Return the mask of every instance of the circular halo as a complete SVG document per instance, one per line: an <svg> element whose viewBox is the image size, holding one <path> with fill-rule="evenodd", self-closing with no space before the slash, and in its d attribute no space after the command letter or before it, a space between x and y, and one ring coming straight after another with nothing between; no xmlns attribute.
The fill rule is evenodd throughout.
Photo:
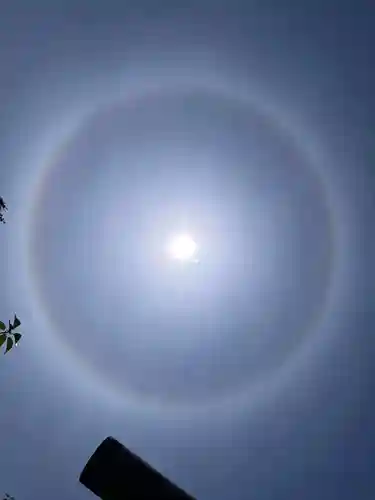
<svg viewBox="0 0 375 500"><path fill-rule="evenodd" d="M206 405L194 407L190 404L176 404L164 400L160 402L157 397L145 399L130 388L110 387L109 381L101 379L91 365L69 346L58 333L59 329L51 317L44 299L39 291L31 247L34 221L37 215L40 200L48 186L50 174L59 163L60 158L75 138L91 119L93 114L88 112L79 123L75 123L72 129L74 133L65 135L62 141L57 144L50 155L40 160L39 169L31 190L25 212L27 219L27 236L26 258L29 281L28 285L40 313L49 332L53 331L56 334L48 339L52 346L75 366L80 369L83 376L94 392L100 390L101 394L128 406L132 405L137 409L142 409L152 410L164 413L166 410L188 412L203 412L207 409L214 408L221 408L226 405L234 405L248 397L249 387L243 388L236 394L228 396L219 401L208 401ZM309 153L309 148L300 143L296 145L299 150L304 150L310 161L308 162L319 179L331 217L330 225L333 240L335 244L333 249L330 286L326 291L326 296L319 311L305 327L305 334L306 340L310 337L312 332L318 329L326 315L332 298L335 279L337 250L335 218L335 209L326 180ZM194 86L227 98L237 100L245 106L255 109L292 140L298 142L298 134L277 115L264 103L255 102L248 94L238 89L220 85L195 82ZM150 92L161 89L168 91L170 85L168 81L154 86L146 86L146 88L130 88L127 97L129 101L140 100L148 96ZM275 381L276 376L264 381L268 388ZM251 384L254 393L258 393L257 389Z"/></svg>

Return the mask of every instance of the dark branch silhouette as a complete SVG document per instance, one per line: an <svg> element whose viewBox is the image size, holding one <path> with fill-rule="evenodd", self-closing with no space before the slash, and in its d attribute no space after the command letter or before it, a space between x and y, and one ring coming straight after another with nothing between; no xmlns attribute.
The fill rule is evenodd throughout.
<svg viewBox="0 0 375 500"><path fill-rule="evenodd" d="M21 322L15 314L13 323L8 322L8 328L4 322L0 321L0 348L5 344L5 349L4 354L10 351L13 347L17 345L21 338L22 334L15 331L21 324ZM4 211L8 210L7 206L3 198L0 195L0 222L5 224ZM13 500L7 493L6 496L3 500Z"/></svg>

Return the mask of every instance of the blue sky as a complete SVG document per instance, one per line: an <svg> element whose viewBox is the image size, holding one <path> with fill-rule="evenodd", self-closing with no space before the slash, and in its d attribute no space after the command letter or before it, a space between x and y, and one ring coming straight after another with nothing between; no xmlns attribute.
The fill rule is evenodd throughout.
<svg viewBox="0 0 375 500"><path fill-rule="evenodd" d="M201 1L67 2L13 2L3 5L0 21L1 112L0 117L0 193L9 205L6 225L1 228L2 320L18 313L25 333L18 349L4 357L1 364L2 490L21 500L50 498L88 498L92 495L78 484L77 477L93 449L108 435L113 435L199 499L372 499L375 491L371 462L375 451L373 379L374 278L372 220L374 192L374 6L368 1ZM164 252L169 236L189 232L199 245L199 264L175 262Z"/></svg>

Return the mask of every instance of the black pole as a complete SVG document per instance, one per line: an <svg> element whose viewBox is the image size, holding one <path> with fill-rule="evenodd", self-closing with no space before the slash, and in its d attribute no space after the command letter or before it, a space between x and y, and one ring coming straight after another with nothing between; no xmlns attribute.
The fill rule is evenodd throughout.
<svg viewBox="0 0 375 500"><path fill-rule="evenodd" d="M178 487L111 436L102 442L88 461L81 474L79 480L82 484L103 500L193 500L195 499Z"/></svg>

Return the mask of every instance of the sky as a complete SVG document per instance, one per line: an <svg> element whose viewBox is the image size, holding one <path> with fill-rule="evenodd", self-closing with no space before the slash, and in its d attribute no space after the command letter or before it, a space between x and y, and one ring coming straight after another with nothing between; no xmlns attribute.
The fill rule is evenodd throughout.
<svg viewBox="0 0 375 500"><path fill-rule="evenodd" d="M112 435L199 500L316 500L372 500L375 493L373 466L375 453L374 340L375 315L373 305L375 286L373 219L375 185L374 6L371 0L298 0L80 1L14 1L2 4L0 20L0 192L9 206L6 225L1 228L0 264L2 280L0 318L7 321L16 312L22 322L23 341L1 361L1 490L21 500L88 500L94 496L78 483L78 477L89 456L105 437ZM165 248L170 236L189 233L198 245L196 259L183 263L170 258Z"/></svg>

